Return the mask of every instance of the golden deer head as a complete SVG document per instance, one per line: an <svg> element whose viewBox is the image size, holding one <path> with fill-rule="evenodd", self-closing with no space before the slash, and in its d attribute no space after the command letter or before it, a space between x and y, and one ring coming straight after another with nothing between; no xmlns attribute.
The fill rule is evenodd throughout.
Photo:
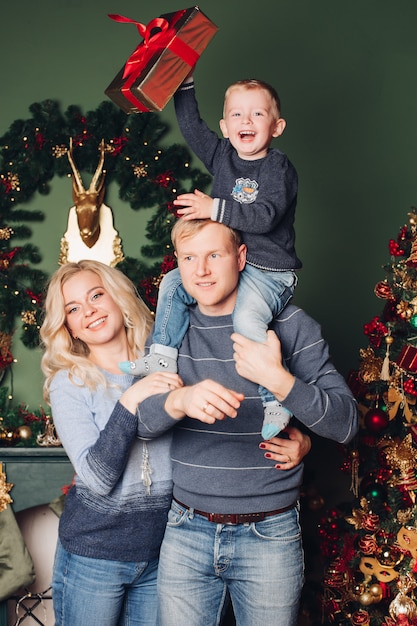
<svg viewBox="0 0 417 626"><path fill-rule="evenodd" d="M104 163L104 138L100 144L100 156L96 171L93 176L88 191L84 187L81 176L73 160L73 153L72 138L70 138L70 145L68 153L68 159L72 169L72 194L75 207L80 235L85 245L91 248L95 245L100 235L100 209L103 202L105 190L104 183L105 176Z"/></svg>

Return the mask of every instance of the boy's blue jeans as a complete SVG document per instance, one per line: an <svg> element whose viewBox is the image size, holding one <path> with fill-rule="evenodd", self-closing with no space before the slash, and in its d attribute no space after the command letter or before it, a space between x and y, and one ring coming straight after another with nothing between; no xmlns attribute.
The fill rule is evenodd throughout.
<svg viewBox="0 0 417 626"><path fill-rule="evenodd" d="M293 295L297 280L295 273L291 271L274 272L260 270L248 264L240 275L237 299L233 313L233 322L235 331L250 339L259 342L266 342L266 331L271 320L281 312ZM179 348L189 325L189 316L187 306L196 302L184 289L178 269L174 269L165 275L160 284L153 337L153 343L175 348ZM274 401L275 397L263 387L259 387L259 393L263 402Z"/></svg>
<svg viewBox="0 0 417 626"><path fill-rule="evenodd" d="M90 558L68 553L58 541L55 559L52 584L52 592L56 626L96 625L105 626L157 626L157 614L158 606L156 589L158 565L158 559L148 562L125 562Z"/></svg>
<svg viewBox="0 0 417 626"><path fill-rule="evenodd" d="M160 608L160 626L219 626L228 591L232 602L237 624L241 626L252 626L262 624L296 626L300 596L304 580L304 567L298 507L259 522L235 525L216 524L199 515L185 509L173 501L161 550L158 580L158 593Z"/></svg>

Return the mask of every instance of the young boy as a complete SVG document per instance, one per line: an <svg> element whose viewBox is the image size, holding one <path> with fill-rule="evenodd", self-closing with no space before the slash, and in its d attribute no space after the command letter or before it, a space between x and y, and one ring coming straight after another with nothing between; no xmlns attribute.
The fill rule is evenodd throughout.
<svg viewBox="0 0 417 626"><path fill-rule="evenodd" d="M280 116L280 100L274 88L260 80L243 80L230 85L225 94L223 117L219 122L224 139L209 129L200 116L194 90L194 81L190 77L175 94L176 114L181 131L189 146L213 176L212 195L208 196L200 191L180 195L173 203L180 207L178 214L185 220L208 219L225 224L240 231L248 250L246 266L240 277L238 296L233 315L235 331L255 341L265 342L268 324L285 306L292 297L297 280L295 272L302 265L295 252L294 217L298 190L296 170L281 151L270 148L272 140L283 133L287 122ZM137 376L142 376L157 370L177 371L176 361L178 350L189 323L187 306L195 302L183 289L178 270L173 270L164 277L160 286L153 341L149 355L137 361L120 364L121 369ZM279 433L288 423L291 415L267 389L259 387L264 409L263 439L269 439ZM209 292L211 285L204 283L204 266L195 273L201 289Z"/></svg>

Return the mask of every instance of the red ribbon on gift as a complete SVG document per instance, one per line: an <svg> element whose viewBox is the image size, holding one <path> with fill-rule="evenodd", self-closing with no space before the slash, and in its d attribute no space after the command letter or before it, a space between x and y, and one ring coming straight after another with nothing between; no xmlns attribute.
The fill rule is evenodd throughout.
<svg viewBox="0 0 417 626"><path fill-rule="evenodd" d="M122 91L125 96L135 107L144 112L148 110L132 93L130 89L136 79L138 72L146 63L158 50L168 48L192 67L196 64L200 55L187 44L177 37L177 33L174 27L177 22L184 14L186 10L181 10L174 14L171 22L161 17L152 19L146 26L144 24L117 14L109 14L108 16L115 21L122 23L132 23L136 25L139 33L144 39L135 49L127 61L124 69L123 78L127 78Z"/></svg>

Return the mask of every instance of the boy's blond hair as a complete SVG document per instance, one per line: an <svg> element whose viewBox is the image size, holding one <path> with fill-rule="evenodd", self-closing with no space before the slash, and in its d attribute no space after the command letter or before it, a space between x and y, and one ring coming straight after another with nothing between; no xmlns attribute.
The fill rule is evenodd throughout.
<svg viewBox="0 0 417 626"><path fill-rule="evenodd" d="M231 92L236 89L245 89L249 90L254 89L259 89L265 91L269 95L271 102L273 115L275 119L279 119L281 114L281 103L277 91L269 84L261 80L255 79L244 79L232 83L227 89L225 93L224 100L223 116L224 118L227 100Z"/></svg>

